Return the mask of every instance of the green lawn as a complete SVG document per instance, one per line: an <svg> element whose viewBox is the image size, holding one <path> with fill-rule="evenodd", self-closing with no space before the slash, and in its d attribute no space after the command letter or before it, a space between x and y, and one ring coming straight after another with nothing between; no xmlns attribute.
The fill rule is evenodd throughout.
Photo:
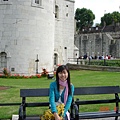
<svg viewBox="0 0 120 120"><path fill-rule="evenodd" d="M21 102L21 100L19 92L21 88L49 88L49 84L53 81L52 79L48 79L45 77L46 78L24 79L12 79L0 78L0 86L6 86L10 87L9 89L5 90L0 90L0 103ZM78 71L72 70L71 72L70 70L71 76L71 82L73 83L75 87L80 87L80 86L84 87L89 86L105 86L120 85L120 72L112 72L94 71L86 71L82 70ZM12 114L18 114L18 112L19 106L9 106L11 107L5 106L7 107L0 106L0 118L11 118ZM84 105L81 109L83 111L88 111L99 110L101 106L97 105L92 105L92 107L88 105ZM40 114L45 108L42 109L42 110L38 107L36 108L28 108L27 113L28 114ZM89 96L80 96L80 99L88 99L92 98L93 99L97 98L98 99L102 97L107 98L112 96L108 95L102 96L97 96L96 94L96 97L87 95ZM49 99L47 98L31 98L26 100L33 101L46 101ZM114 109L114 105L104 105L102 106L107 106L107 108L112 109ZM77 97L76 95L75 98Z"/></svg>

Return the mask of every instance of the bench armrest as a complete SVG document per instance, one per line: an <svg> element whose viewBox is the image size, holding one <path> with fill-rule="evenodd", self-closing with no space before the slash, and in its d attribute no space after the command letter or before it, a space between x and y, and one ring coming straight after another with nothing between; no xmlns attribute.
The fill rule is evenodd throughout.
<svg viewBox="0 0 120 120"><path fill-rule="evenodd" d="M71 116L71 117L75 119L76 117L76 115L77 117L79 113L79 109L77 105L78 104L72 103Z"/></svg>
<svg viewBox="0 0 120 120"><path fill-rule="evenodd" d="M23 120L23 104L21 104L19 108L19 119L17 120Z"/></svg>

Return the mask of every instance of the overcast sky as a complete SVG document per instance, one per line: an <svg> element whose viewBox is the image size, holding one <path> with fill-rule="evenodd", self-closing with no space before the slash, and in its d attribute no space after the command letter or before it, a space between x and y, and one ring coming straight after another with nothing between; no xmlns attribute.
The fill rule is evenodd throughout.
<svg viewBox="0 0 120 120"><path fill-rule="evenodd" d="M100 20L103 15L104 17L104 13L113 13L111 12L116 11L120 12L120 0L75 0L75 11L77 8L81 8L80 9L84 7L85 8L92 10L92 11L95 15L94 25L96 23L100 23Z"/></svg>

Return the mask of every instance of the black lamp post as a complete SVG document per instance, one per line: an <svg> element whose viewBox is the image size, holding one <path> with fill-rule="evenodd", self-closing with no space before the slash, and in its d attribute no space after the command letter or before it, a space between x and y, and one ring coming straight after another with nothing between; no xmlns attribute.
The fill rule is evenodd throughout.
<svg viewBox="0 0 120 120"><path fill-rule="evenodd" d="M36 74L38 74L38 63L39 61L38 57L38 53L37 55L37 59L35 60L36 64Z"/></svg>

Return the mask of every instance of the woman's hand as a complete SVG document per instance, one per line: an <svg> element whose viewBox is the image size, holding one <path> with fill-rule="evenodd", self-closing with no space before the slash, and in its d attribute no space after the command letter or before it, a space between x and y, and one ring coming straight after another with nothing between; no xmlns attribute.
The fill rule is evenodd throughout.
<svg viewBox="0 0 120 120"><path fill-rule="evenodd" d="M58 113L54 113L55 120L62 120L60 116L59 117Z"/></svg>

